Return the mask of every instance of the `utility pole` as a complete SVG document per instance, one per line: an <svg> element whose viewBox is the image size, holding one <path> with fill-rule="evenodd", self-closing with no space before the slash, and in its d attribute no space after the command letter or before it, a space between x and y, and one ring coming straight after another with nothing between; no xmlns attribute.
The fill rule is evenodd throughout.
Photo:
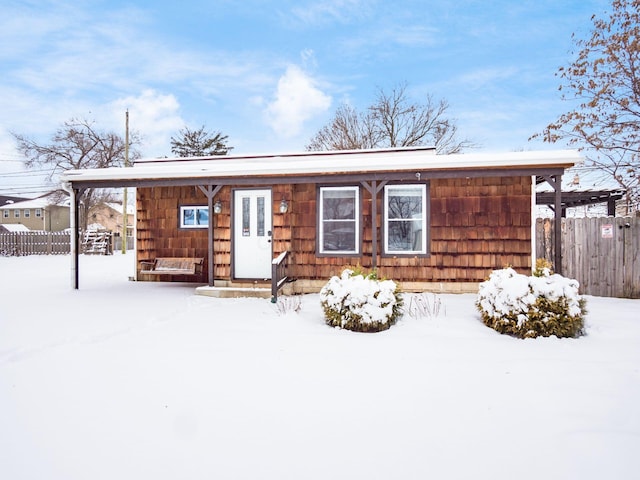
<svg viewBox="0 0 640 480"><path fill-rule="evenodd" d="M122 219L123 217L122 234L122 241L121 250L122 254L126 254L127 246L127 236L128 216L127 212L128 202L128 191L127 187L124 187L123 202L123 212ZM124 161L125 167L129 167L129 113L127 108L126 112L125 127L125 159Z"/></svg>

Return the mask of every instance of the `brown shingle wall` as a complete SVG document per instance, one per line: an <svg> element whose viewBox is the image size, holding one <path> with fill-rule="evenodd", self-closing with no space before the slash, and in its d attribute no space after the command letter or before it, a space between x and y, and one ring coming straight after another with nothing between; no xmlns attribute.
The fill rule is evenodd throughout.
<svg viewBox="0 0 640 480"><path fill-rule="evenodd" d="M381 274L405 281L413 280L414 270L426 281L479 281L485 279L490 270L510 265L522 271L530 270L531 263L531 177L495 177L497 178L432 180L431 185L431 256L425 259L417 258L383 258L380 263Z"/></svg>
<svg viewBox="0 0 640 480"><path fill-rule="evenodd" d="M495 177L497 178L431 180L431 185L430 257L382 257L378 259L378 269L381 275L401 281L482 281L494 269L510 265L523 272L531 268L531 177ZM293 215L292 242L294 254L290 272L295 278L308 279L327 278L340 272L345 265L371 266L372 237L371 224L371 196L364 190L362 200L363 256L357 258L347 257L316 257L316 185L294 186L297 200ZM382 251L382 201L378 198L378 252Z"/></svg>
<svg viewBox="0 0 640 480"><path fill-rule="evenodd" d="M137 188L137 249L139 261L152 260L158 257L205 257L205 266L208 260L207 245L208 234L207 229L179 229L179 205L207 205L207 198L193 187L154 187L154 188ZM176 277L153 276L149 280L197 281L201 282L206 281L206 273L197 277Z"/></svg>
<svg viewBox="0 0 640 480"><path fill-rule="evenodd" d="M523 272L529 271L531 264L531 177L497 177L477 179L448 179L431 181L430 257L378 257L378 268L381 275L400 281L465 282L482 281L494 269L510 265ZM272 190L273 208L273 257L285 250L291 251L289 275L299 279L325 279L340 272L347 265L371 266L371 196L362 188L362 257L316 257L316 207L317 187L311 184L275 185ZM178 209L181 204L206 204L206 196L192 187L138 188L138 260L150 259L160 256L190 256L207 257L207 230L178 230ZM215 270L217 279L230 279L231 240L230 217L231 187L224 187L216 198L223 202L223 212L215 217ZM378 251L382 252L382 203L378 198ZM279 214L280 201L284 198L290 203L287 214Z"/></svg>

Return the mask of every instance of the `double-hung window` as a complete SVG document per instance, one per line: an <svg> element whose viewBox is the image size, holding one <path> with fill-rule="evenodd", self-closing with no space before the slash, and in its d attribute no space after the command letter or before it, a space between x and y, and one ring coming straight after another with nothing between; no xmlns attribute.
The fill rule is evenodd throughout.
<svg viewBox="0 0 640 480"><path fill-rule="evenodd" d="M20 218L20 211L19 209L15 209L14 212L14 218Z"/></svg>
<svg viewBox="0 0 640 480"><path fill-rule="evenodd" d="M10 217L9 210L5 210L7 209L3 210L3 218L8 218Z"/></svg>
<svg viewBox="0 0 640 480"><path fill-rule="evenodd" d="M35 209L35 216L38 218L42 217L42 211L39 207L38 209Z"/></svg>
<svg viewBox="0 0 640 480"><path fill-rule="evenodd" d="M347 255L358 254L360 249L360 197L359 188L355 186L347 186L345 187L321 187L319 191L319 253L333 255Z"/></svg>
<svg viewBox="0 0 640 480"><path fill-rule="evenodd" d="M30 209L24 209L24 217L26 218L30 218Z"/></svg>
<svg viewBox="0 0 640 480"><path fill-rule="evenodd" d="M384 191L384 250L386 254L396 255L409 254L427 254L427 184L413 184L411 185L386 185Z"/></svg>

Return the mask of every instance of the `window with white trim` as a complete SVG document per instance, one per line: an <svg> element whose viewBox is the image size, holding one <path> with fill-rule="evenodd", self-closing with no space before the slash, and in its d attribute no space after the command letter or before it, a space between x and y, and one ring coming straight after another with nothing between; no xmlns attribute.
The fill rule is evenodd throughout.
<svg viewBox="0 0 640 480"><path fill-rule="evenodd" d="M3 210L3 218L9 218L10 216L10 214L9 210L5 210L7 209Z"/></svg>
<svg viewBox="0 0 640 480"><path fill-rule="evenodd" d="M384 191L384 253L389 254L427 254L427 189L425 184L412 184L410 185L386 185Z"/></svg>
<svg viewBox="0 0 640 480"><path fill-rule="evenodd" d="M319 193L319 250L321 254L358 254L360 247L360 200L359 187L350 186L348 187L321 187Z"/></svg>
<svg viewBox="0 0 640 480"><path fill-rule="evenodd" d="M35 216L38 218L42 217L42 210L40 208L36 208L38 209L35 209Z"/></svg>
<svg viewBox="0 0 640 480"><path fill-rule="evenodd" d="M24 216L25 218L29 218L30 216L30 209L24 209Z"/></svg>
<svg viewBox="0 0 640 480"><path fill-rule="evenodd" d="M191 205L180 206L179 228L184 229L203 229L208 228L209 218L208 206L204 205L199 205L195 206Z"/></svg>
<svg viewBox="0 0 640 480"><path fill-rule="evenodd" d="M15 209L14 212L14 218L20 218L20 211L19 209Z"/></svg>

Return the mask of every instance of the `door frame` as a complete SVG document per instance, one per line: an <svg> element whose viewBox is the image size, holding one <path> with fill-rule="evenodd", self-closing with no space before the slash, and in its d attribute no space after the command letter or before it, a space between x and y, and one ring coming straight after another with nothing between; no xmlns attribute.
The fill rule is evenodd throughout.
<svg viewBox="0 0 640 480"><path fill-rule="evenodd" d="M232 280L238 280L265 281L271 278L271 271L269 268L269 275L268 279L260 277L255 278L249 277L238 277L236 274L236 241L237 227L236 222L238 219L236 215L236 193L240 191L269 191L270 200L269 205L269 213L270 211L269 221L270 227L268 231L269 241L271 245L269 265L273 256L273 218L274 214L273 207L273 188L270 186L257 186L255 187L241 187L231 188L231 197L230 202L231 216L230 220L231 238L231 243L230 247L231 259L230 271Z"/></svg>

